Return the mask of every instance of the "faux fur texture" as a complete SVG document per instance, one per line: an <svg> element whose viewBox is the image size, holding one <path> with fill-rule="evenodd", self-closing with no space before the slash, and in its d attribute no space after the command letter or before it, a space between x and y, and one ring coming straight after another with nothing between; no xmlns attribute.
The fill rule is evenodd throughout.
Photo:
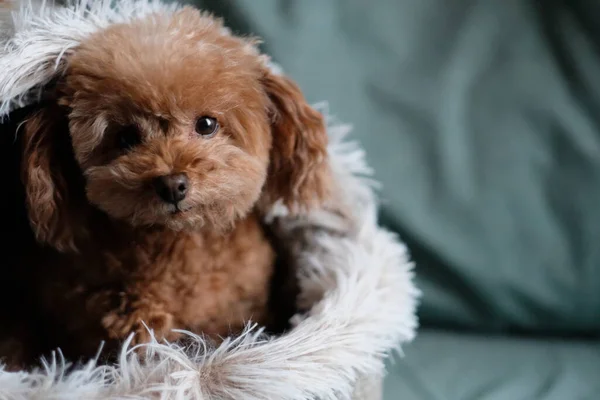
<svg viewBox="0 0 600 400"><path fill-rule="evenodd" d="M66 0L67 7L55 7L53 0L36 1L32 0L23 0L17 13L13 14L13 26L0 29L11 29L14 33L6 39L0 54L0 116L5 115L13 109L26 105L39 99L43 93L42 88L61 72L64 66L64 56L68 55L80 42L91 34L112 24L127 22L154 13L172 13L180 7L175 3L168 4L153 0L143 0L121 1L114 5L112 0Z"/></svg>
<svg viewBox="0 0 600 400"><path fill-rule="evenodd" d="M80 366L71 366L58 355L39 370L14 373L0 370L0 399L134 399L149 398L172 399L247 399L252 400L349 399L359 378L382 374L384 358L400 345L413 339L417 325L415 311L418 292L412 282L412 266L406 248L395 235L377 225L377 200L363 152L357 145L344 139L350 128L330 121L328 127L330 138L329 152L336 186L352 212L347 217L323 208L302 218L291 217L283 205L274 206L269 220L296 255L301 293L297 303L308 312L294 316L292 330L281 337L265 337L258 328L249 326L242 336L230 339L213 349L200 337L188 333L191 345L153 342L140 347L146 356L125 344L118 365L99 365L95 360ZM176 7L146 0L122 2L117 8L111 8L109 0L92 1L80 0L70 9L51 10L47 6L37 13L32 6L25 6L15 18L15 33L0 55L0 113L5 113L14 107L39 99L43 88L61 68L62 55L74 48L81 38L112 23L123 22L153 12L171 12ZM35 51L21 52L25 43L35 42Z"/></svg>

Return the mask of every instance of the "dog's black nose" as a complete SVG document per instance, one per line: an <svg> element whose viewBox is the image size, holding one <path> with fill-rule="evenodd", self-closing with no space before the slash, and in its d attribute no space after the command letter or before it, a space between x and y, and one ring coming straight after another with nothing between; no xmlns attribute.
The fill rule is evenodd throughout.
<svg viewBox="0 0 600 400"><path fill-rule="evenodd" d="M188 178L184 173L162 176L154 179L154 186L157 193L164 201L175 205L186 197L189 186Z"/></svg>

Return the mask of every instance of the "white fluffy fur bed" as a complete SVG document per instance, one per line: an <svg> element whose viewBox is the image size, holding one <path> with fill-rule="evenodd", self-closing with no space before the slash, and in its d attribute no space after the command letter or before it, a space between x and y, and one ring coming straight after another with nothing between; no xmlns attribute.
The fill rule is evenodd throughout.
<svg viewBox="0 0 600 400"><path fill-rule="evenodd" d="M190 334L194 345L185 348L175 344L154 342L144 347L147 356L142 359L126 344L123 349L118 365L99 365L93 361L65 373L67 362L58 356L36 371L13 373L0 370L0 399L126 399L149 398L172 399L284 399L376 399L376 386L366 387L358 394L357 384L382 376L384 359L402 344L413 339L416 327L415 307L418 293L412 282L412 267L404 245L392 234L377 226L377 201L362 150L345 139L350 128L329 121L330 146L329 151L336 180L353 212L352 216L342 219L334 213L322 210L302 219L288 217L284 207L273 207L272 221L297 257L301 294L298 303L311 309L308 313L294 317L292 331L280 337L265 338L257 328L249 327L241 337L229 339L217 348L209 348L201 338ZM111 9L109 0L89 1L79 0L69 8L36 7L28 3L14 17L14 31L0 54L0 115L35 98L54 75L64 56L87 35L115 22L125 22L152 12L172 12L173 6L156 2L126 0Z"/></svg>

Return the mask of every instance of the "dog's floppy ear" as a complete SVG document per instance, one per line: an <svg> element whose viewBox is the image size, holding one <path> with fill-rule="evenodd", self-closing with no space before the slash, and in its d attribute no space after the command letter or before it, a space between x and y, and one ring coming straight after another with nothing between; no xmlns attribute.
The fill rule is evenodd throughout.
<svg viewBox="0 0 600 400"><path fill-rule="evenodd" d="M264 193L263 200L268 205L280 200L293 211L304 210L321 204L329 195L330 183L330 173L327 158L327 135L323 116L308 104L298 86L288 77L268 69L263 78L263 86L270 99L272 118L272 144L269 171Z"/></svg>
<svg viewBox="0 0 600 400"><path fill-rule="evenodd" d="M83 186L78 166L73 157L68 128L68 122L65 112L57 105L49 105L34 111L26 120L20 130L23 141L23 154L21 162L21 178L25 188L26 204L31 227L38 241L51 246L60 251L76 251L76 236L82 233L82 221L78 220L84 216L77 215L81 210Z"/></svg>

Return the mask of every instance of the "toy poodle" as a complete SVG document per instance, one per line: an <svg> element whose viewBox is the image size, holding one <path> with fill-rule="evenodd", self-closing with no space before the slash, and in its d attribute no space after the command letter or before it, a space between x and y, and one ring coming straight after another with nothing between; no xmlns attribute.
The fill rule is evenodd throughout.
<svg viewBox="0 0 600 400"><path fill-rule="evenodd" d="M267 58L259 53L256 40L232 35L219 20L187 6L169 15L156 14L125 24L115 24L88 37L68 56L66 72L56 79L43 102L15 112L3 127L2 137L17 141L2 161L5 173L7 221L2 228L10 237L3 241L2 320L6 321L0 334L0 356L11 367L28 365L57 347L70 359L93 356L103 341L110 351L134 332L134 344L148 341L150 329L158 339L178 340L177 328L217 338L237 332L250 320L266 326L271 322L270 287L275 271L276 251L262 223L265 211L280 200L295 213L323 203L331 192L326 151L327 139L322 115L308 105L296 83L271 69Z"/></svg>

